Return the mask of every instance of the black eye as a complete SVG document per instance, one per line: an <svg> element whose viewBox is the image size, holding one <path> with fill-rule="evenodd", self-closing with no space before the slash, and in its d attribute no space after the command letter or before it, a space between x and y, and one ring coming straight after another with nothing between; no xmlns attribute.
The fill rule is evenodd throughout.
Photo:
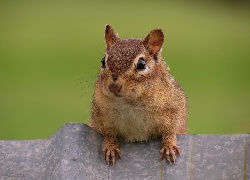
<svg viewBox="0 0 250 180"><path fill-rule="evenodd" d="M100 66L103 68L107 67L105 65L105 60L106 56L104 56L101 61L102 65Z"/></svg>
<svg viewBox="0 0 250 180"><path fill-rule="evenodd" d="M143 58L139 58L138 62L137 63L136 69L139 70L144 70L146 68L146 64L144 59Z"/></svg>

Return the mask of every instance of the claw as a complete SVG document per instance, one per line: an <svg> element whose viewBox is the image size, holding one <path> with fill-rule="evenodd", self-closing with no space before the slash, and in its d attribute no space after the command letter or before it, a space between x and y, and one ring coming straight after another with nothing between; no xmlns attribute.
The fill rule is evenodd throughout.
<svg viewBox="0 0 250 180"><path fill-rule="evenodd" d="M106 157L106 155L107 149L105 148L103 148L102 151L103 156Z"/></svg>
<svg viewBox="0 0 250 180"><path fill-rule="evenodd" d="M107 165L109 165L110 154L110 150L107 150L106 155L105 154Z"/></svg>
<svg viewBox="0 0 250 180"><path fill-rule="evenodd" d="M176 158L175 151L171 149L170 151L170 155L172 158L173 163L175 164L176 160ZM171 163L170 162L170 164L171 164Z"/></svg>
<svg viewBox="0 0 250 180"><path fill-rule="evenodd" d="M115 152L113 151L111 151L112 166L113 165L114 167L115 161Z"/></svg>
<svg viewBox="0 0 250 180"><path fill-rule="evenodd" d="M174 148L175 152L179 155L181 155L180 151L178 146L174 146Z"/></svg>
<svg viewBox="0 0 250 180"><path fill-rule="evenodd" d="M160 152L160 159L163 160L164 158L164 154L163 156L164 152L164 149L162 148Z"/></svg>
<svg viewBox="0 0 250 180"><path fill-rule="evenodd" d="M115 150L120 160L121 158L122 160L121 152L119 148L115 148L117 149Z"/></svg>
<svg viewBox="0 0 250 180"><path fill-rule="evenodd" d="M115 164L115 162L116 158L115 160L116 153L120 159L122 158L121 154L120 149L116 147L116 148L105 147L102 149L102 153L106 161L107 165L111 164L109 163L112 162L113 167Z"/></svg>
<svg viewBox="0 0 250 180"><path fill-rule="evenodd" d="M171 163L172 165L171 161L170 156L171 155L169 149L166 149L166 157L170 165Z"/></svg>
<svg viewBox="0 0 250 180"><path fill-rule="evenodd" d="M174 165L176 162L176 154L180 155L178 154L180 154L179 147L177 146L166 146L168 147L163 147L160 152L160 158L163 160L165 156L166 158L170 165L171 164L173 163Z"/></svg>

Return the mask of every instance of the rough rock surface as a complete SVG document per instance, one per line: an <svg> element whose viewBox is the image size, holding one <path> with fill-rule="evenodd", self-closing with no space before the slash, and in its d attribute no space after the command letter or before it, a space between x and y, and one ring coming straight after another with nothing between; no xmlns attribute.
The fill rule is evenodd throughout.
<svg viewBox="0 0 250 180"><path fill-rule="evenodd" d="M177 163L174 165L170 165L164 160L160 162L160 140L153 140L142 143L120 143L123 160L117 160L115 166L107 166L104 159L101 154L102 140L101 136L85 125L78 123L68 123L48 139L37 140L7 141L4 140L0 141L0 180L77 180L86 179L90 180L107 179L146 179L191 180L222 180L226 179L230 180L235 179L246 180L250 179L250 135L246 134L218 135L177 135L178 141L181 151L181 156L177 156Z"/></svg>

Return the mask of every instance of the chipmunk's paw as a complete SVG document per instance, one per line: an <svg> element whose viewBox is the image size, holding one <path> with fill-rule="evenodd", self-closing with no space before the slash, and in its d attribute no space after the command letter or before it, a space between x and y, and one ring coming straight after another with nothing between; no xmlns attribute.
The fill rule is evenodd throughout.
<svg viewBox="0 0 250 180"><path fill-rule="evenodd" d="M110 143L106 142L108 143L105 143L104 148L103 146L102 152L108 165L109 165L110 161L112 161L112 165L114 166L115 162L115 155L117 154L120 159L122 158L120 150L118 144Z"/></svg>
<svg viewBox="0 0 250 180"><path fill-rule="evenodd" d="M173 145L169 143L164 145L163 146L160 152L160 156L162 160L163 160L166 155L166 157L169 163L170 164L174 163L175 165L176 159L176 154L180 155L180 151L178 146L177 145Z"/></svg>

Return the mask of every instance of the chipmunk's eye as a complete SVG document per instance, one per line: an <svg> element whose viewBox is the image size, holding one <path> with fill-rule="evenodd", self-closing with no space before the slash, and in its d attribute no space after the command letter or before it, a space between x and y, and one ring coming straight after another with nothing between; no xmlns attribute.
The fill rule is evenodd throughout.
<svg viewBox="0 0 250 180"><path fill-rule="evenodd" d="M139 58L138 62L137 63L136 69L139 70L144 70L146 68L146 64L144 59L143 58Z"/></svg>
<svg viewBox="0 0 250 180"><path fill-rule="evenodd" d="M105 65L105 60L106 56L104 56L101 61L102 65L100 66L103 68L107 67Z"/></svg>

